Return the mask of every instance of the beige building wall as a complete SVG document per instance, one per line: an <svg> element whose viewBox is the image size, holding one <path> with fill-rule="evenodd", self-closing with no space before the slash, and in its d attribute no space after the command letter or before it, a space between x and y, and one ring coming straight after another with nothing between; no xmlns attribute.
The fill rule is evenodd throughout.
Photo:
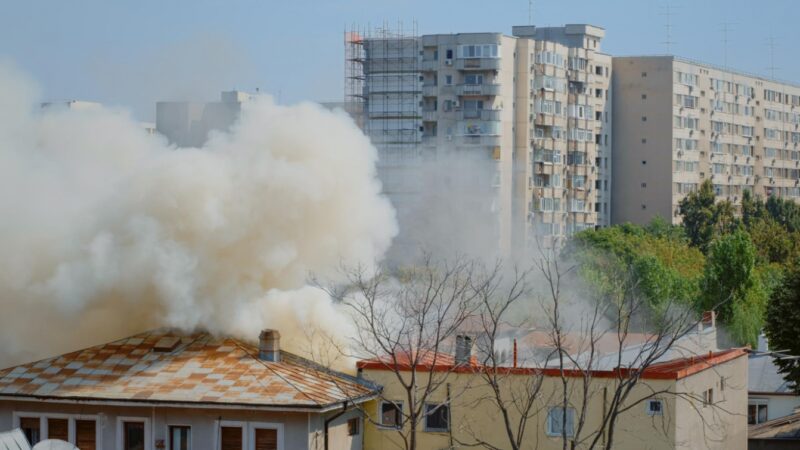
<svg viewBox="0 0 800 450"><path fill-rule="evenodd" d="M630 394L627 404L631 408L619 416L614 439L614 448L623 450L719 448L744 449L746 444L746 410L747 406L746 357L742 357L678 380L643 379ZM498 448L508 448L508 440L500 411L493 402L493 394L478 375L460 373L450 375L429 400L436 403L448 401L448 387L452 404L450 431L426 431L421 422L418 435L420 450L448 448L451 443L459 445L474 444L476 436ZM547 434L547 410L561 404L561 380L557 377L545 377L534 412L526 427L523 449L562 449L561 437ZM615 379L595 377L591 381L585 426L580 436L582 440L600 434L600 444L609 437L601 433L602 410L614 392ZM365 414L373 420L366 420L365 448L398 448L401 438L395 429L380 427L379 401L365 403ZM384 398L403 402L407 412L405 393L398 385L395 374L387 371L364 370L363 377L384 386ZM725 379L725 388L716 398L715 406L692 405L674 396L675 392L697 394L717 383L718 390L721 377ZM506 398L524 388L531 380L530 375L509 375L502 384ZM569 380L570 404L580 411L582 389L580 377ZM649 415L645 399L651 397L663 401L663 415ZM416 373L421 387L426 381L427 373ZM516 425L518 417L512 411L512 423ZM654 397L652 392L665 392Z"/></svg>
<svg viewBox="0 0 800 450"><path fill-rule="evenodd" d="M744 191L749 190L762 197L773 195L800 200L799 172L800 154L800 85L781 83L754 76L672 56L614 58L614 167L619 175L614 178L612 217L614 223L631 222L643 224L658 216L679 224L678 202L706 180L712 181L718 199L728 200L739 206Z"/></svg>

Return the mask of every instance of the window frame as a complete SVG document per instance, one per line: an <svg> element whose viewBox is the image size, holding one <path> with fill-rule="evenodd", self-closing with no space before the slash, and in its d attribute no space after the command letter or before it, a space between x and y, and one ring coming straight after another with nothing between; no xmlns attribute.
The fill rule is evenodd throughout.
<svg viewBox="0 0 800 450"><path fill-rule="evenodd" d="M95 445L97 449L103 448L102 437L99 416L96 414L79 414L38 412L19 411L15 410L12 413L12 423L14 428L19 428L21 418L38 418L40 421L40 432L41 440L49 439L49 435L47 419L68 419L68 442L72 444L76 444L77 435L76 434L76 421L94 421L95 425Z"/></svg>
<svg viewBox="0 0 800 450"><path fill-rule="evenodd" d="M347 418L348 436L356 436L360 434L361 429L360 422L361 422L360 417L352 417L348 419Z"/></svg>
<svg viewBox="0 0 800 450"><path fill-rule="evenodd" d="M138 416L118 416L116 419L116 450L125 450L124 433L124 424L127 422L139 422L144 424L144 450L153 450L152 433L150 418Z"/></svg>
<svg viewBox="0 0 800 450"><path fill-rule="evenodd" d="M554 432L552 428L552 418L551 413L555 410L562 410L565 408L562 406L553 406L548 408L547 413L545 424L545 429L547 436L552 437L562 437L562 432ZM571 432L565 435L569 438L574 437L575 430L574 429L574 422L575 408L569 407L569 405L566 409L568 412L568 414L571 418L572 427Z"/></svg>
<svg viewBox="0 0 800 450"><path fill-rule="evenodd" d="M655 416L664 416L664 408L665 402L661 399L648 399L645 403L645 408L647 415L652 417ZM658 411L653 411L649 405L656 403L660 405Z"/></svg>
<svg viewBox="0 0 800 450"><path fill-rule="evenodd" d="M284 427L282 423L266 422L247 422L247 443L243 442L244 447L249 450L255 450L256 441L255 440L256 430L261 429L272 429L276 430L277 436L277 450L284 450Z"/></svg>
<svg viewBox="0 0 800 450"><path fill-rule="evenodd" d="M247 433L248 426L246 421L241 421L217 420L215 430L215 446L217 445L221 446L222 435L221 431L223 427L238 428L241 430L241 434L242 450L248 449L248 431Z"/></svg>
<svg viewBox="0 0 800 450"><path fill-rule="evenodd" d="M450 406L446 403L425 403L424 431L429 432L448 432L450 429ZM429 427L428 420L431 414L428 410L429 406L430 407L435 410L445 409L447 415L445 420L446 422L446 428Z"/></svg>
<svg viewBox="0 0 800 450"><path fill-rule="evenodd" d="M192 426L188 424L182 423L169 423L165 425L167 439L166 448L168 450L174 450L172 446L172 434L171 432L173 428L187 428L189 431L188 437L189 445L189 449L191 450L193 447Z"/></svg>
<svg viewBox="0 0 800 450"><path fill-rule="evenodd" d="M402 428L404 424L403 411L404 403L401 401L382 400L377 404L378 408L377 415L379 419L379 428L384 429L390 429L394 430ZM388 425L383 423L383 405L388 404L395 406L399 410L399 414L398 423L393 425Z"/></svg>

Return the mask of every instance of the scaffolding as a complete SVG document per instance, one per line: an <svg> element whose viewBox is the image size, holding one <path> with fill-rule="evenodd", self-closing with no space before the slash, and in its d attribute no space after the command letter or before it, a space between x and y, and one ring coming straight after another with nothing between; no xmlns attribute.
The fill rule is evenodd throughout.
<svg viewBox="0 0 800 450"><path fill-rule="evenodd" d="M420 79L420 53L421 45L415 22L409 30L400 23L394 30L386 25L375 29L353 27L345 32L345 99L346 109L378 149L381 164L401 163L418 157L422 137L421 118L422 83Z"/></svg>

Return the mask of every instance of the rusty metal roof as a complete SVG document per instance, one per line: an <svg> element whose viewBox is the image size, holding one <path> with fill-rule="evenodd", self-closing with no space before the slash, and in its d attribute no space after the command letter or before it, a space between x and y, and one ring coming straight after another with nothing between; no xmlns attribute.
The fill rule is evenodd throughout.
<svg viewBox="0 0 800 450"><path fill-rule="evenodd" d="M185 334L172 330L156 330L135 335L127 338L31 363L0 370L0 396L47 398L71 400L206 404L210 406L238 405L248 407L302 408L321 409L349 400L357 401L369 398L376 393L376 386L352 376L332 371L292 354L281 351L281 362L270 362L259 359L257 346L229 337L219 337L203 332Z"/></svg>

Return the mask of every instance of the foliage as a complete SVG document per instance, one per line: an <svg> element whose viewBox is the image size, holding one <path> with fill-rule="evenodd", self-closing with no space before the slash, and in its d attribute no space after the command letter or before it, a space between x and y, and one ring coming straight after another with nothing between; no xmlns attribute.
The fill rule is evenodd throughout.
<svg viewBox="0 0 800 450"><path fill-rule="evenodd" d="M785 350L792 355L800 355L800 309L800 271L794 269L785 276L784 281L774 294L767 308L765 331L771 347ZM794 390L800 394L800 364L799 360L781 359L774 359L780 371L787 380L791 382Z"/></svg>
<svg viewBox="0 0 800 450"><path fill-rule="evenodd" d="M679 202L679 211L682 217L684 227L691 244L705 252L714 237L734 230L738 223L732 203L728 200L715 202L716 198L711 180L705 180L697 191L690 193Z"/></svg>
<svg viewBox="0 0 800 450"><path fill-rule="evenodd" d="M721 321L728 324L729 330L736 341L755 345L762 324L768 293L759 273L756 269L756 251L746 231L741 229L734 232L720 236L710 244L704 274L701 305L704 310L716 310Z"/></svg>

